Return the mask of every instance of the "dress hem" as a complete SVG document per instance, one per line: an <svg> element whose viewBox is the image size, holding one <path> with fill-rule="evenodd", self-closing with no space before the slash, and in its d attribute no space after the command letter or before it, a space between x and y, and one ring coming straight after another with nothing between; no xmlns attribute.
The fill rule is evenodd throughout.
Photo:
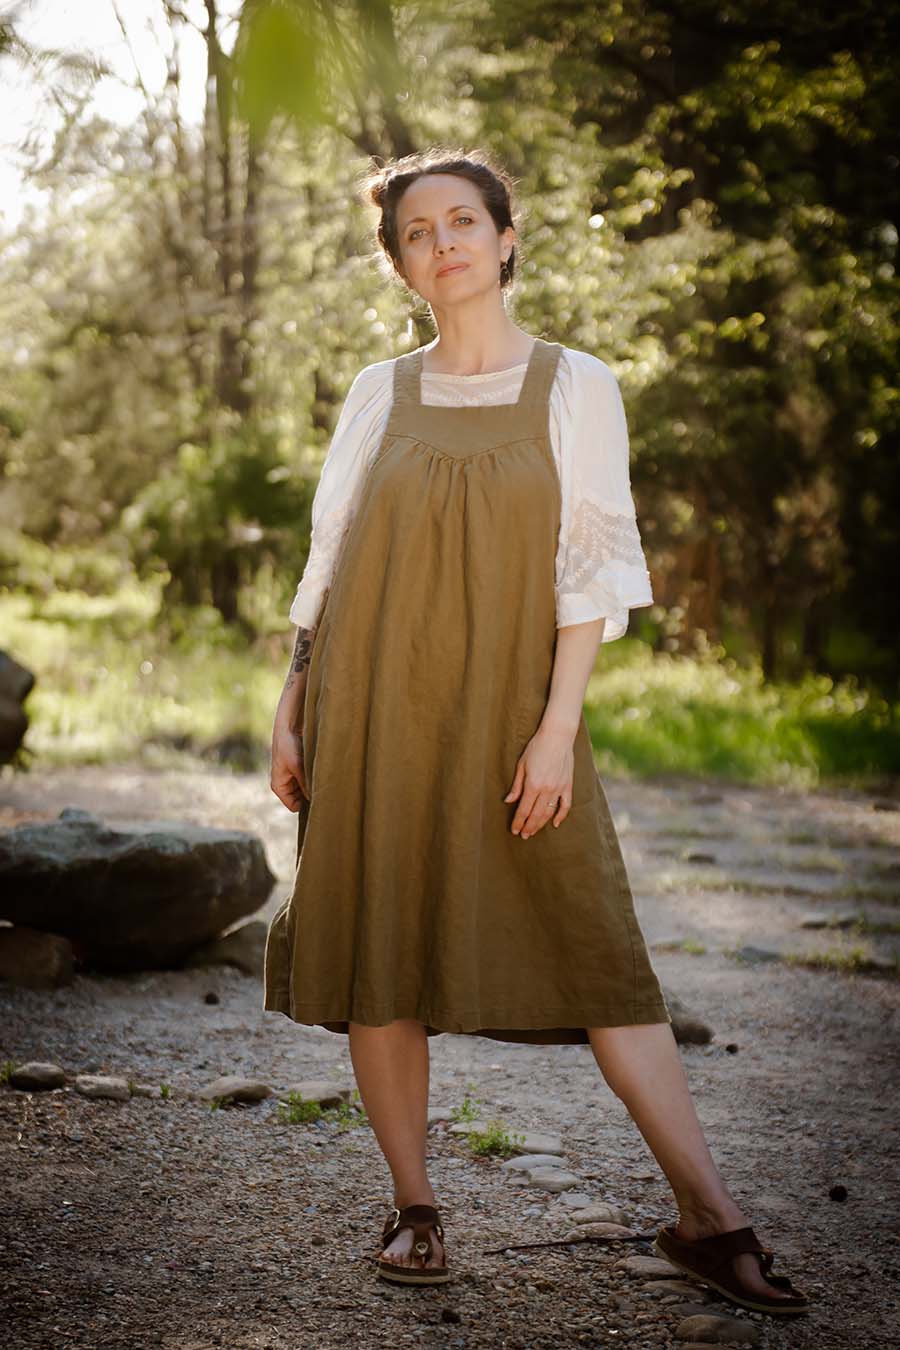
<svg viewBox="0 0 900 1350"><path fill-rule="evenodd" d="M348 1034L349 1019L364 1025L384 1026L398 1019L411 1019L423 1023L429 1035L449 1033L481 1035L495 1039L527 1041L537 1043L588 1043L587 1028L653 1024L671 1024L671 1016L664 1001L634 1003L625 1008L607 1005L589 1011L568 1007L538 1012L532 1009L520 1016L494 1010L472 1014L454 1014L435 1009L428 1010L396 1008L362 1009L350 1014L324 1010L319 1003L292 1003L288 989L267 993L263 1010L279 1012L298 1024L323 1027L338 1034Z"/></svg>

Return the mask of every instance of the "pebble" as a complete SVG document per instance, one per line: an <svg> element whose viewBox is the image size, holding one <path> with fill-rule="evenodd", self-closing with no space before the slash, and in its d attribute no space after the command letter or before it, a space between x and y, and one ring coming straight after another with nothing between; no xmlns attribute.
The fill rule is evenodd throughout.
<svg viewBox="0 0 900 1350"><path fill-rule="evenodd" d="M226 1101L249 1102L257 1102L272 1095L272 1088L266 1084L259 1081L231 1075L227 1075L218 1078L199 1091L197 1095L204 1100L220 1099Z"/></svg>
<svg viewBox="0 0 900 1350"><path fill-rule="evenodd" d="M691 1316L679 1323L674 1332L676 1340L693 1342L705 1345L712 1344L727 1344L732 1343L757 1345L760 1341L761 1335L759 1326L739 1318L708 1313Z"/></svg>
<svg viewBox="0 0 900 1350"><path fill-rule="evenodd" d="M503 1161L500 1165L501 1170L508 1171L527 1171L534 1167L545 1165L558 1167L559 1161L558 1155L546 1154L534 1154L516 1155Z"/></svg>
<svg viewBox="0 0 900 1350"><path fill-rule="evenodd" d="M12 1071L9 1078L10 1085L16 1089L32 1091L50 1090L65 1086L66 1076L64 1070L54 1063L39 1061L31 1061L21 1065Z"/></svg>
<svg viewBox="0 0 900 1350"><path fill-rule="evenodd" d="M527 1185L554 1193L562 1191L578 1185L582 1179L577 1175L561 1167L538 1166L527 1171Z"/></svg>
<svg viewBox="0 0 900 1350"><path fill-rule="evenodd" d="M667 1274L672 1274L673 1278L677 1278L676 1269L668 1261L652 1256L631 1255L620 1259L615 1262L614 1268L624 1270L633 1275L659 1279L665 1278Z"/></svg>
<svg viewBox="0 0 900 1350"><path fill-rule="evenodd" d="M127 1080L122 1077L87 1074L81 1074L76 1076L74 1083L75 1090L83 1096L93 1099L107 1099L121 1101L129 1101L131 1094Z"/></svg>
<svg viewBox="0 0 900 1350"><path fill-rule="evenodd" d="M611 1223L626 1226L628 1220L623 1210L603 1202L594 1202L589 1206L582 1208L572 1217L577 1224L591 1223Z"/></svg>

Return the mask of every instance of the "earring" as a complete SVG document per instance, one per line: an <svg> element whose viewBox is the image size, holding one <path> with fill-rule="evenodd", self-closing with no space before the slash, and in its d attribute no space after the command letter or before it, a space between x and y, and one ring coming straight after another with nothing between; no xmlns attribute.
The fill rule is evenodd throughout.
<svg viewBox="0 0 900 1350"><path fill-rule="evenodd" d="M501 284L508 284L511 279L511 273L510 273L507 260L502 260L500 267L500 278Z"/></svg>

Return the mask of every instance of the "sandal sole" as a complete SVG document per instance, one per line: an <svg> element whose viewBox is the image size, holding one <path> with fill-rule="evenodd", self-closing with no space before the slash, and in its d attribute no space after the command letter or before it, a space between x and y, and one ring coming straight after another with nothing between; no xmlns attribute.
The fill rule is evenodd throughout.
<svg viewBox="0 0 900 1350"><path fill-rule="evenodd" d="M782 1316L801 1315L809 1312L809 1303L798 1305L785 1301L763 1302L750 1297L741 1296L727 1289L708 1276L702 1275L688 1267L666 1252L655 1239L651 1251L696 1281L714 1288L730 1301L750 1310Z"/></svg>
<svg viewBox="0 0 900 1350"><path fill-rule="evenodd" d="M398 1265L385 1264L378 1262L377 1271L380 1277L397 1283L410 1284L437 1284L449 1282L451 1278L450 1270L432 1269L423 1269L422 1273L417 1273L411 1268L404 1269Z"/></svg>

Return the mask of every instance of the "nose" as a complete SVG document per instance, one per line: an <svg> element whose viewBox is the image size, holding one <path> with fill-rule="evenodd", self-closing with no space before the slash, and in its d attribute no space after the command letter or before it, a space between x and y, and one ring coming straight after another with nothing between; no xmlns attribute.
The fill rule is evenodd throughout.
<svg viewBox="0 0 900 1350"><path fill-rule="evenodd" d="M452 247L452 243L450 237L448 228L439 223L436 229L434 237L434 249L436 253L442 253L445 247Z"/></svg>

